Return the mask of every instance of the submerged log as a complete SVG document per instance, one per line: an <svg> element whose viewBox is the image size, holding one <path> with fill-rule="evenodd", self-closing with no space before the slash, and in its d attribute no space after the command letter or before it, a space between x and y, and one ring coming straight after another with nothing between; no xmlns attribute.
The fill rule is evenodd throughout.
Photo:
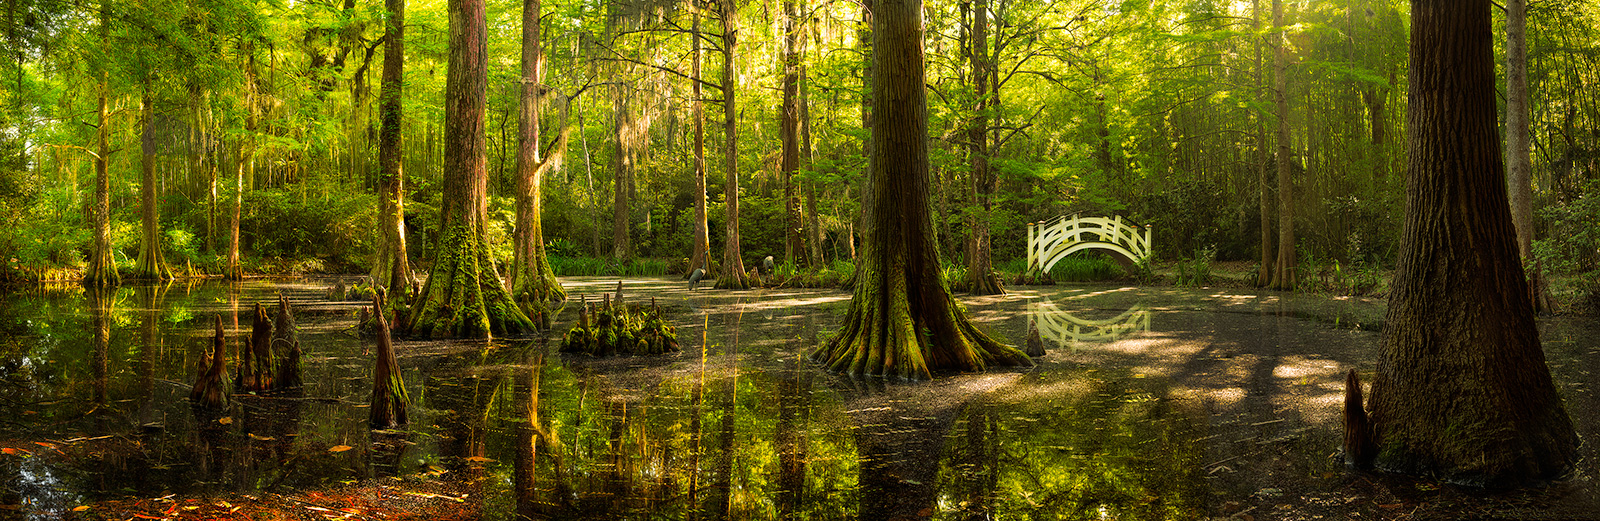
<svg viewBox="0 0 1600 521"><path fill-rule="evenodd" d="M279 360L275 383L275 389L292 389L302 387L301 364L302 353L300 347L292 311L286 297L279 295L279 307L273 323L272 348L275 355Z"/></svg>
<svg viewBox="0 0 1600 521"><path fill-rule="evenodd" d="M214 410L224 409L228 406L229 390L225 367L226 355L226 342L222 324L221 314L215 316L215 330L210 357L211 363L209 369L196 382L191 392L190 398L193 406Z"/></svg>
<svg viewBox="0 0 1600 521"><path fill-rule="evenodd" d="M374 429L388 429L408 423L406 409L409 401L392 343L389 326L382 312L382 298L375 298L374 303L376 311L372 314L377 325L377 349L374 373L374 387L370 402L370 415L369 424Z"/></svg>

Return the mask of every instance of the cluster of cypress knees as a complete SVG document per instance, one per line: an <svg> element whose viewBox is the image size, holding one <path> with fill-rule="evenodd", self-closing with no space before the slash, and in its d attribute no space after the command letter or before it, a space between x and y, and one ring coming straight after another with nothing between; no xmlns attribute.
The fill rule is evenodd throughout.
<svg viewBox="0 0 1600 521"><path fill-rule="evenodd" d="M242 348L235 363L235 377L229 380L227 366L228 350L220 313L216 317L211 347L202 357L190 398L192 405L201 410L217 411L226 409L233 393L279 394L296 392L302 388L301 363L302 354L294 320L287 298L280 294L275 318L269 320L266 308L260 303L256 303L254 322L248 346ZM378 344L369 422L374 429L385 429L406 423L406 404L409 400L403 385L386 318L382 312L374 312L370 315L376 324L374 334ZM375 311L384 309L382 292L373 298Z"/></svg>
<svg viewBox="0 0 1600 521"><path fill-rule="evenodd" d="M591 308L584 297L580 296L581 310L578 323L565 335L561 350L565 352L582 353L598 356L618 354L648 355L680 351L675 327L663 320L661 310L653 297L649 306L625 304L623 300L622 284L619 280L614 300L611 294L604 294L602 305Z"/></svg>

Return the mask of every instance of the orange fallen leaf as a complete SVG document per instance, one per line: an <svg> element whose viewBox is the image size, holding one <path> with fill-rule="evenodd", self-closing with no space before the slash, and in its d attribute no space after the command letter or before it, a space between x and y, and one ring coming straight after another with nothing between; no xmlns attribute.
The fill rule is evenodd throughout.
<svg viewBox="0 0 1600 521"><path fill-rule="evenodd" d="M336 445L328 449L329 452L341 452L351 450L353 447L345 445Z"/></svg>
<svg viewBox="0 0 1600 521"><path fill-rule="evenodd" d="M0 448L0 452L9 455L28 454L32 452L25 449L17 448L5 447L7 448Z"/></svg>
<svg viewBox="0 0 1600 521"><path fill-rule="evenodd" d="M479 456L466 457L464 461L473 462L492 462L497 461L490 458Z"/></svg>
<svg viewBox="0 0 1600 521"><path fill-rule="evenodd" d="M261 441L271 441L275 440L275 437L265 436L260 436L253 433L247 433L250 438L254 440Z"/></svg>
<svg viewBox="0 0 1600 521"><path fill-rule="evenodd" d="M56 446L50 443L42 442L33 442L37 445L50 449L56 449Z"/></svg>
<svg viewBox="0 0 1600 521"><path fill-rule="evenodd" d="M83 506L78 506L73 508L72 511L76 512L80 512L89 510L90 508L91 507L85 505Z"/></svg>
<svg viewBox="0 0 1600 521"><path fill-rule="evenodd" d="M231 417L222 417L217 420L218 423L222 425L228 425L234 422Z"/></svg>

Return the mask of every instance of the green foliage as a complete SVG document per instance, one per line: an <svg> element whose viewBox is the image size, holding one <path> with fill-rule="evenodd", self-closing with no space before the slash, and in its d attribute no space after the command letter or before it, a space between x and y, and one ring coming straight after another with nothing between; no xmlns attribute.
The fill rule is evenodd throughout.
<svg viewBox="0 0 1600 521"><path fill-rule="evenodd" d="M272 257L302 258L315 256L338 268L354 272L364 271L373 254L377 204L375 195L356 190L334 191L318 196L282 189L268 189L249 192L245 198L245 211L241 219L241 233L257 258Z"/></svg>
<svg viewBox="0 0 1600 521"><path fill-rule="evenodd" d="M1199 287L1212 284L1212 270L1216 257L1217 248L1213 245L1196 249L1191 257L1180 259L1175 266L1176 273L1174 283L1181 286Z"/></svg>
<svg viewBox="0 0 1600 521"><path fill-rule="evenodd" d="M1369 262L1361 261L1342 263L1338 260L1317 257L1313 249L1302 244L1297 255L1299 273L1297 291L1323 292L1341 295L1362 296L1376 293L1383 282L1383 272L1379 267Z"/></svg>
<svg viewBox="0 0 1600 521"><path fill-rule="evenodd" d="M1126 277L1124 270L1109 258L1103 255L1094 253L1086 253L1070 256L1059 260L1049 273L1049 278L1054 281L1063 282L1089 282L1118 280Z"/></svg>
<svg viewBox="0 0 1600 521"><path fill-rule="evenodd" d="M576 257L567 257L548 254L547 258L555 275L560 276L628 276L651 277L665 276L668 272L669 261L662 259L635 257L621 264L610 258Z"/></svg>

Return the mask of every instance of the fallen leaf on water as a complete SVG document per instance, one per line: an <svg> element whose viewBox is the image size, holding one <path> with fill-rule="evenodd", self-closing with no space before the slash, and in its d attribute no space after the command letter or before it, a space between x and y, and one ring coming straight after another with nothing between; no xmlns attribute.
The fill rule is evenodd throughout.
<svg viewBox="0 0 1600 521"><path fill-rule="evenodd" d="M56 449L56 446L50 443L44 442L33 442L37 445L50 449Z"/></svg>
<svg viewBox="0 0 1600 521"><path fill-rule="evenodd" d="M473 462L492 462L497 461L490 458L479 456L466 457L464 461Z"/></svg>
<svg viewBox="0 0 1600 521"><path fill-rule="evenodd" d="M8 455L29 454L32 452L25 449L7 447L5 448L0 448L0 452Z"/></svg>
<svg viewBox="0 0 1600 521"><path fill-rule="evenodd" d="M228 425L234 422L231 417L222 417L217 420L218 423L222 425Z"/></svg>
<svg viewBox="0 0 1600 521"><path fill-rule="evenodd" d="M328 449L329 452L341 452L351 450L353 447L345 445L336 445Z"/></svg>
<svg viewBox="0 0 1600 521"><path fill-rule="evenodd" d="M78 506L73 508L72 511L76 512L80 512L89 510L90 508L91 507L84 505L86 506Z"/></svg>
<svg viewBox="0 0 1600 521"><path fill-rule="evenodd" d="M253 433L247 433L250 438L259 441L271 441L275 440L275 437L265 436L260 436Z"/></svg>

